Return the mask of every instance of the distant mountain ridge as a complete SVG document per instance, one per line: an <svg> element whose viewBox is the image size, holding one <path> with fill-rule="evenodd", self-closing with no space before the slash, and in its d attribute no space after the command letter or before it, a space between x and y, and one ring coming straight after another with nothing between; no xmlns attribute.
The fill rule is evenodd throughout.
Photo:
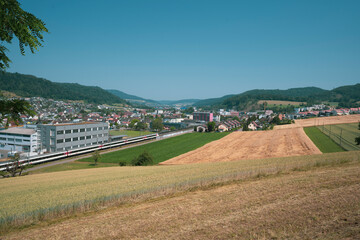
<svg viewBox="0 0 360 240"><path fill-rule="evenodd" d="M126 101L110 93L99 87L91 86L86 86L75 83L62 83L52 82L43 78L39 78L34 76L17 73L2 72L0 75L0 90L11 92L22 97L38 97L49 98L57 100L82 100L89 103L102 104L107 103L109 104L118 103L126 104Z"/></svg>
<svg viewBox="0 0 360 240"><path fill-rule="evenodd" d="M235 95L229 95L219 98L201 100L194 104L194 106L201 107L224 108L234 108L240 110L248 109L250 107L254 107L259 100L276 100L293 101L306 102L310 104L324 102L339 102L339 106L344 107L353 107L360 106L360 84L339 87L332 90L326 90L315 87L293 88L282 90L277 89L271 90L257 89L248 91Z"/></svg>
<svg viewBox="0 0 360 240"><path fill-rule="evenodd" d="M22 97L38 97L51 98L57 100L82 100L89 103L104 104L111 104L118 103L127 104L125 99L136 106L142 106L146 105L151 107L166 106L186 107L193 106L207 108L222 108L244 110L257 105L259 100L276 100L306 102L309 104L325 102L338 102L340 107L356 107L360 106L360 83L354 85L342 86L330 90L326 90L316 87L292 88L285 90L275 89L271 90L259 89L251 90L238 94L232 94L217 98L204 99L162 100L157 101L143 98L112 89L108 90L93 86L86 86L75 83L62 83L52 82L43 78L39 78L31 75L16 73L0 72L0 90L15 94Z"/></svg>
<svg viewBox="0 0 360 240"><path fill-rule="evenodd" d="M112 89L108 89L107 91L115 95L132 103L139 104L141 104L149 106L164 106L162 105L170 106L174 106L178 105L181 106L190 106L200 100L198 99L192 99L172 100L155 100L147 99L125 93L119 90Z"/></svg>

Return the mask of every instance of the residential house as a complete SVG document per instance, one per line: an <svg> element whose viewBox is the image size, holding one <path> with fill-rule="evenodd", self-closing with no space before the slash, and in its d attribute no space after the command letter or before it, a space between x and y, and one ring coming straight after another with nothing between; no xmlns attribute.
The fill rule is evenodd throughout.
<svg viewBox="0 0 360 240"><path fill-rule="evenodd" d="M223 123L219 124L221 125L217 125L219 126L217 127L219 132L225 132L229 130L228 126Z"/></svg>

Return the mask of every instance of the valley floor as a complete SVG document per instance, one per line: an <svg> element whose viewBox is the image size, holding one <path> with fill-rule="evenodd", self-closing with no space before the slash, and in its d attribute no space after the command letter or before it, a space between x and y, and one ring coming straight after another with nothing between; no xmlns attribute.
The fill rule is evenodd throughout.
<svg viewBox="0 0 360 240"><path fill-rule="evenodd" d="M178 194L170 197L157 199L140 203L110 208L93 213L89 213L51 223L42 223L33 227L10 233L1 239L134 239L277 239L360 239L360 162L335 166L320 167L307 171L296 171L289 174L280 174L251 180L235 182L220 186L215 186Z"/></svg>

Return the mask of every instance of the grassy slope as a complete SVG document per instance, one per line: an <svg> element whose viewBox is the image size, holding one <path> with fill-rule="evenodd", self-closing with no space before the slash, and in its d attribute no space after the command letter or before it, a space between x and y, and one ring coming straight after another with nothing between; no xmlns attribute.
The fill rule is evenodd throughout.
<svg viewBox="0 0 360 240"><path fill-rule="evenodd" d="M138 204L128 204L73 217L49 224L39 224L28 229L17 231L4 236L13 239L25 239L30 237L36 239L153 239L189 239L335 239L360 239L359 222L360 199L359 176L360 167L359 163L348 165L319 168L308 171L294 172L290 174L282 174L254 180L235 182L231 184L214 186L202 189L206 191L194 191L177 194L167 198L160 198Z"/></svg>
<svg viewBox="0 0 360 240"><path fill-rule="evenodd" d="M51 166L32 171L31 170L30 174L46 173L62 171L70 170L87 169L102 167L118 166L118 161L106 162L99 162L97 166L94 167L92 158L87 158L79 161L65 163L53 166ZM221 135L209 135L203 134L203 136L196 136L196 134L190 136L194 138L193 140L199 139L199 137L202 137L202 139L199 143L200 143L206 140L208 141L212 139L218 139ZM131 154L137 155L144 150L138 147L134 146L134 149L131 151L125 149L120 152L128 155ZM180 141L178 140L170 142L171 143L181 144L182 140ZM189 148L179 149L185 151L190 151ZM165 147L164 142L160 145L160 149L161 148ZM166 149L161 153L169 154L169 151L165 151ZM192 141L188 142L197 146L198 143L194 143ZM176 149L178 149L180 145L176 145ZM120 153L119 151L114 155L119 155ZM162 141L167 142L169 141L163 140ZM168 160L164 158L163 161ZM173 138L179 138L179 136ZM154 148L151 145L150 148ZM159 147L155 148L159 150ZM188 139L189 136L185 138ZM101 156L103 157L105 155L105 154ZM160 154L160 152L156 152ZM160 155L160 159L162 159L161 157ZM108 158L108 156L105 157Z"/></svg>
<svg viewBox="0 0 360 240"><path fill-rule="evenodd" d="M13 220L30 218L30 222L45 216L53 217L71 211L85 210L90 207L136 199L147 194L151 196L157 196L188 189L195 186L236 179L245 179L283 172L288 172L326 165L335 165L350 162L359 163L359 151L318 155L252 160L246 160L231 162L165 166L135 167L112 167L39 174L10 179L1 179L0 184L0 230L5 222L10 224Z"/></svg>
<svg viewBox="0 0 360 240"><path fill-rule="evenodd" d="M340 134L341 136L342 141L341 142L341 146L345 149L349 151L358 150L360 150L360 146L356 145L355 143L355 139L358 135L359 137L360 132L358 129L358 123L351 123L347 124L340 124L332 125L318 126L318 129L322 131L324 133L329 136L330 134L330 129L331 131L331 137L333 141L340 145Z"/></svg>
<svg viewBox="0 0 360 240"><path fill-rule="evenodd" d="M303 129L308 136L314 143L319 149L320 151L324 153L338 152L342 152L345 150L342 148L327 136L320 131L317 127L307 127Z"/></svg>
<svg viewBox="0 0 360 240"><path fill-rule="evenodd" d="M122 150L120 151L103 154L101 158L100 162L109 163L117 163L120 161L125 161L129 163L132 159L140 154L145 150L149 152L153 156L155 164L159 163L182 154L190 151L200 147L210 142L221 138L227 135L229 133L190 133L183 135L162 140L136 147ZM92 158L87 158L79 161L86 162L92 162Z"/></svg>

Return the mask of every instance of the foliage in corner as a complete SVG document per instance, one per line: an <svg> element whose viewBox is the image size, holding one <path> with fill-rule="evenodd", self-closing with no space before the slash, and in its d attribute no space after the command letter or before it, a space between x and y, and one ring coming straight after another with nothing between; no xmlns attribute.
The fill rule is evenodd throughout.
<svg viewBox="0 0 360 240"><path fill-rule="evenodd" d="M29 47L30 51L33 53L40 47L42 46L43 38L43 33L48 31L43 21L32 14L23 10L20 6L19 2L15 0L0 0L0 38L1 42L5 42L11 44L14 36L18 38L19 42L19 47L22 55L25 55L25 47ZM0 44L0 70L4 70L9 67L10 60L5 53L9 50L2 44Z"/></svg>
<svg viewBox="0 0 360 240"><path fill-rule="evenodd" d="M8 127L10 122L14 122L17 125L21 123L22 123L21 114L26 114L32 116L35 114L35 111L33 110L31 105L27 101L20 99L14 99L10 100L2 99L0 97L0 122L1 124L6 117L7 119L5 127L7 128Z"/></svg>

